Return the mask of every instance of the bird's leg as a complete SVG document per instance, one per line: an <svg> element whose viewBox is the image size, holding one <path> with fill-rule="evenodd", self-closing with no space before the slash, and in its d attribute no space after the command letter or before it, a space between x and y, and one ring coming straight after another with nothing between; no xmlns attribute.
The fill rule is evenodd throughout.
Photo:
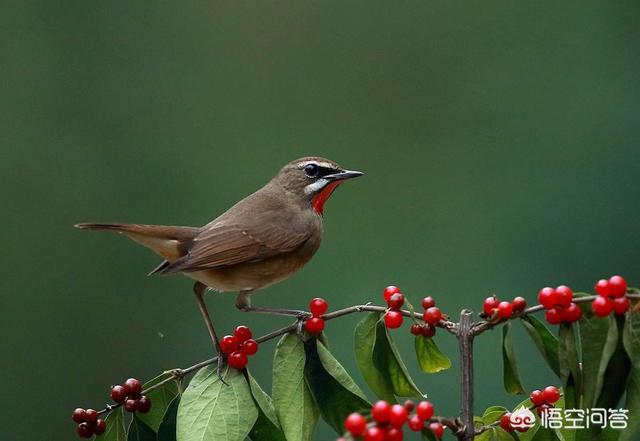
<svg viewBox="0 0 640 441"><path fill-rule="evenodd" d="M310 313L306 311L290 309L271 308L265 307L258 307L252 306L250 297L251 291L243 291L238 294L236 301L236 307L245 312L249 312L296 317L298 321L299 332L301 333L302 325L307 318L311 317Z"/></svg>
<svg viewBox="0 0 640 441"><path fill-rule="evenodd" d="M196 296L197 303L206 325L209 334L218 354L217 365L217 376L223 383L227 384L222 377L223 355L220 349L219 341L211 320L204 298L204 294L207 288L205 285L200 282L195 282L193 289Z"/></svg>

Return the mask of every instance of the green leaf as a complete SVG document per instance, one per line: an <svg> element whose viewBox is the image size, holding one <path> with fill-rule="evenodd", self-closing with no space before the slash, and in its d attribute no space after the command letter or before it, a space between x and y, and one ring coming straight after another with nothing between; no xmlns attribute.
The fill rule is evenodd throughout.
<svg viewBox="0 0 640 441"><path fill-rule="evenodd" d="M559 333L559 356L561 379L563 382L565 397L565 401L568 408L579 408L581 402L580 398L581 384L581 373L578 361L577 345L572 324L566 323L561 323Z"/></svg>
<svg viewBox="0 0 640 441"><path fill-rule="evenodd" d="M581 303L582 311L582 316L579 322L582 353L582 366L584 390L584 397L583 404L584 408L593 408L602 388L604 372L615 349L618 338L618 333L612 317L608 320L595 316L591 310L591 304ZM614 327L609 325L614 323Z"/></svg>
<svg viewBox="0 0 640 441"><path fill-rule="evenodd" d="M311 339L305 345L306 356L305 377L308 386L319 408L323 419L339 434L344 433L344 420L351 412L371 409L371 405L362 392L343 368L321 342Z"/></svg>
<svg viewBox="0 0 640 441"><path fill-rule="evenodd" d="M256 421L258 414L248 383L243 373L235 369L228 368L224 376L225 384L217 377L216 366L208 366L198 371L183 394L179 404L177 420L177 441L244 441Z"/></svg>
<svg viewBox="0 0 640 441"><path fill-rule="evenodd" d="M437 441L434 434L433 433L430 429L426 428L421 431L421 440L424 441Z"/></svg>
<svg viewBox="0 0 640 441"><path fill-rule="evenodd" d="M157 441L176 441L176 425L177 415L180 399L178 395L170 404L166 411L162 422L158 430L157 437Z"/></svg>
<svg viewBox="0 0 640 441"><path fill-rule="evenodd" d="M257 420L249 434L249 438L254 441L287 441L279 423L271 397L262 389L253 377L249 374L249 384L259 412Z"/></svg>
<svg viewBox="0 0 640 441"><path fill-rule="evenodd" d="M304 380L304 370L306 358L303 342L294 333L286 335L279 341L274 355L273 376L273 400L280 424L288 441L311 441L318 419L318 408Z"/></svg>
<svg viewBox="0 0 640 441"><path fill-rule="evenodd" d="M599 397L597 399L595 407L606 408L616 408L623 396L626 388L628 375L631 369L631 362L624 348L622 336L624 331L625 321L625 317L621 315L615 315L614 323L609 327L617 329L617 333L621 338L617 339L615 348L607 366L603 374L604 381L606 381L606 387L602 387Z"/></svg>
<svg viewBox="0 0 640 441"><path fill-rule="evenodd" d="M557 434L555 430L549 429L542 427L541 426L532 439L532 441L558 441L559 439Z"/></svg>
<svg viewBox="0 0 640 441"><path fill-rule="evenodd" d="M560 376L560 372L558 354L558 340L540 320L531 315L521 316L521 322L524 327L547 362L550 367L559 378Z"/></svg>
<svg viewBox="0 0 640 441"><path fill-rule="evenodd" d="M179 385L177 381L172 380L149 392L147 395L152 404L151 410L145 414L137 414L138 418L155 432L157 432L162 421L165 413L169 405L179 393ZM147 382L143 386L144 390L170 377L170 374L163 374Z"/></svg>
<svg viewBox="0 0 640 441"><path fill-rule="evenodd" d="M420 368L427 373L434 373L451 368L451 360L442 352L441 352L433 338L428 338L419 335L415 337L415 349Z"/></svg>
<svg viewBox="0 0 640 441"><path fill-rule="evenodd" d="M127 438L124 423L123 407L118 407L118 408L110 412L105 420L106 424L106 430L102 435L96 436L95 441L125 441Z"/></svg>
<svg viewBox="0 0 640 441"><path fill-rule="evenodd" d="M156 441L156 432L152 430L149 426L139 419L138 414L135 414L130 423L128 432L127 441Z"/></svg>
<svg viewBox="0 0 640 441"><path fill-rule="evenodd" d="M381 369L373 363L376 344L377 325L381 316L377 313L368 313L357 325L354 332L354 349L357 365L365 381L377 397L385 400L391 402L395 401L394 390L392 382L388 375L386 367Z"/></svg>
<svg viewBox="0 0 640 441"><path fill-rule="evenodd" d="M640 313L626 313L626 322L623 331L623 341L624 347L631 361L631 370L627 387L627 394L625 408L629 410L629 414L628 427L623 432L620 437L620 441L630 441L638 438L637 434L640 432Z"/></svg>
<svg viewBox="0 0 640 441"><path fill-rule="evenodd" d="M413 381L399 353L378 313L370 313L356 326L355 337L355 349L358 366L366 382L377 396L388 401L395 401L395 397L422 397L423 395Z"/></svg>
<svg viewBox="0 0 640 441"><path fill-rule="evenodd" d="M503 325L502 332L502 347L503 369L503 380L505 391L510 394L522 394L525 392L520 380L518 372L511 334L511 322L507 322Z"/></svg>

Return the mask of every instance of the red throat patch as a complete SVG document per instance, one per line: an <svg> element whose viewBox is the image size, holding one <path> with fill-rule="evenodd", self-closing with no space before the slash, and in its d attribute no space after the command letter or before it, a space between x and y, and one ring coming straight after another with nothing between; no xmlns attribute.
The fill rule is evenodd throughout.
<svg viewBox="0 0 640 441"><path fill-rule="evenodd" d="M312 198L312 207L315 212L323 216L323 208L325 203L329 198L333 192L343 181L333 181L328 184L317 194Z"/></svg>

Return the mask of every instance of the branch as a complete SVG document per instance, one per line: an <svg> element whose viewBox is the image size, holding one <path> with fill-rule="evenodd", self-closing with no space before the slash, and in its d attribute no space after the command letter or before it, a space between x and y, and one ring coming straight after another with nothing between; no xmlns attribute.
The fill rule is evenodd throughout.
<svg viewBox="0 0 640 441"><path fill-rule="evenodd" d="M203 367L216 363L218 359L218 356L202 361L186 368L177 368L165 371L168 376L164 379L142 391L142 394L146 394L151 391L160 387L169 382L181 379L187 375ZM356 305L324 314L322 318L326 321L334 319L355 313L364 312L373 312L382 313L386 312L389 308L368 303L363 305ZM262 343L271 340L288 333L297 331L299 327L299 320L289 325L273 331L255 339L258 343ZM442 320L435 325L454 335L457 333L457 324L448 320ZM401 314L414 320L422 320L423 316L422 314L406 310L398 310ZM107 404L106 407L97 413L101 414L107 413L121 406L122 402L118 404ZM441 423L448 426L445 422L445 420L454 425L453 420L448 420L445 418Z"/></svg>

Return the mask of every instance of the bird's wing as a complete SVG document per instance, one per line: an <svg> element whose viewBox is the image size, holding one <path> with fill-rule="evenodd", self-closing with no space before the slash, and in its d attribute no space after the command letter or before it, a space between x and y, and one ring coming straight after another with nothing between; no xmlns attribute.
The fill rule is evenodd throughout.
<svg viewBox="0 0 640 441"><path fill-rule="evenodd" d="M294 230L286 223L280 227L278 222L271 222L263 220L259 223L255 222L245 225L232 224L222 221L209 225L192 241L192 245L184 256L159 271L160 273L191 272L209 269L218 269L242 263L258 261L297 249L309 238L310 232L303 230Z"/></svg>

